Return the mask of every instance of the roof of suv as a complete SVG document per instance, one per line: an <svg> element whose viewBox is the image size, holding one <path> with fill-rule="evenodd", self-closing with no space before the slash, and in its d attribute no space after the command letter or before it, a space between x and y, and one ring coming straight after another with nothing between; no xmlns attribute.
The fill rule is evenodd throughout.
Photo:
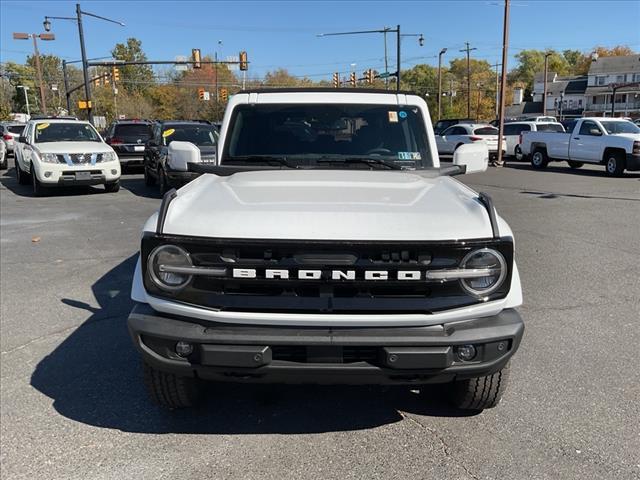
<svg viewBox="0 0 640 480"><path fill-rule="evenodd" d="M345 88L323 87L280 87L278 88L262 88L242 90L237 94L257 94L274 93L278 94L283 93L307 93L314 92L354 94L363 93L399 94L410 95L419 95L415 92L402 90L401 91L372 88Z"/></svg>

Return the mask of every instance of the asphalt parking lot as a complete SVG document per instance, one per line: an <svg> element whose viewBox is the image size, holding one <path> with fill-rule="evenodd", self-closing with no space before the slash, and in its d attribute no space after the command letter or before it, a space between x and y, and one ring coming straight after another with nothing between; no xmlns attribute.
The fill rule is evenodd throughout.
<svg viewBox="0 0 640 480"><path fill-rule="evenodd" d="M516 249L526 304L520 309L528 327L520 350L512 363L512 383L500 407L467 417L449 408L434 390L421 395L407 389L213 385L206 404L197 410L168 413L151 405L142 386L139 361L127 335L125 320L131 306L129 291L142 222L160 205L158 191L145 187L141 175L126 175L119 193L105 194L100 187L83 190L65 190L45 198L33 198L30 188L17 185L10 158L10 170L0 173L1 281L1 476L6 479L237 478L304 478L591 479L640 479L640 361L638 355L640 340L640 174L626 174L624 178L605 178L601 168L569 169L560 164L540 173L523 164L460 178L473 187L491 194L501 215L507 219L516 234Z"/></svg>

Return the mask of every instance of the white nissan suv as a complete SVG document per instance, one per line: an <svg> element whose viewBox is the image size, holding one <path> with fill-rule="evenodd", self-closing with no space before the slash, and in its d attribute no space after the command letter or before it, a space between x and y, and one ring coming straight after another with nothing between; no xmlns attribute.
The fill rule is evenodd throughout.
<svg viewBox="0 0 640 480"><path fill-rule="evenodd" d="M104 185L107 192L115 192L119 190L121 170L118 156L89 122L69 119L39 119L30 121L25 128L23 135L19 137L19 147L15 151L16 176L20 184L32 184L35 195L44 195L48 187L74 185Z"/></svg>

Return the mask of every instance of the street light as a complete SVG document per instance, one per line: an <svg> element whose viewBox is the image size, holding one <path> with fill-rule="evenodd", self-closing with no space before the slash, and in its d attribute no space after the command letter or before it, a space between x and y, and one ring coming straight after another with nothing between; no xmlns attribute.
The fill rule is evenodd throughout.
<svg viewBox="0 0 640 480"><path fill-rule="evenodd" d="M47 33L36 34L34 33L30 34L26 33L13 32L13 40L28 40L29 38L33 38L34 50L34 55L36 66L36 71L40 94L42 109L42 113L47 114L47 111L45 95L45 91L43 83L42 72L39 53L37 43L37 39L39 38L44 41L50 41L55 40L55 35Z"/></svg>
<svg viewBox="0 0 640 480"><path fill-rule="evenodd" d="M118 21L87 12L81 10L81 6L78 2L76 5L76 17L46 16L44 17L43 26L47 32L51 30L51 24L50 19L57 19L75 21L78 26L83 72L84 87L89 121L93 124L93 117L91 105L91 93L89 80L88 65L83 31L82 16L85 15L100 19L109 22L117 24L121 26L126 26L123 22Z"/></svg>
<svg viewBox="0 0 640 480"><path fill-rule="evenodd" d="M438 102L437 106L438 110L438 119L442 118L441 117L441 101L442 95L441 74L441 70L442 56L446 53L447 49L448 48L444 48L439 52L438 59Z"/></svg>
<svg viewBox="0 0 640 480"><path fill-rule="evenodd" d="M16 89L17 88L22 88L24 93L26 105L27 113L27 114L30 118L30 110L28 98L27 90L29 90L29 87L21 85L17 85Z"/></svg>
<svg viewBox="0 0 640 480"><path fill-rule="evenodd" d="M397 70L395 74L397 82L396 89L400 91L401 65L401 43L400 41L402 36L416 36L420 38L418 40L421 47L424 43L424 38L422 34L401 34L400 25L397 25L395 29L386 27L382 29L374 30L326 33L317 34L317 37L335 36L350 35L363 34L380 33L384 34L386 40L386 33L391 32L396 32L397 62ZM385 79L390 75L385 70ZM385 65L386 63L386 41L385 43Z"/></svg>

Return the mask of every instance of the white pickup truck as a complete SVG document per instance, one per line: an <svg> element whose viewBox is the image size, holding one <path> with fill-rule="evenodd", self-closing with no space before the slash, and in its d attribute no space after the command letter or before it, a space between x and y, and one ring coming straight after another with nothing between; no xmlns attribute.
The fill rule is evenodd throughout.
<svg viewBox="0 0 640 480"><path fill-rule="evenodd" d="M568 133L550 132L523 132L520 146L524 157L530 160L534 168L542 169L546 167L550 161L567 161L571 168L580 168L585 163L599 164L606 166L606 173L613 176L621 176L624 170L635 171L640 170L640 128L627 120L611 118L595 117L585 117L577 120L574 125L567 128Z"/></svg>

